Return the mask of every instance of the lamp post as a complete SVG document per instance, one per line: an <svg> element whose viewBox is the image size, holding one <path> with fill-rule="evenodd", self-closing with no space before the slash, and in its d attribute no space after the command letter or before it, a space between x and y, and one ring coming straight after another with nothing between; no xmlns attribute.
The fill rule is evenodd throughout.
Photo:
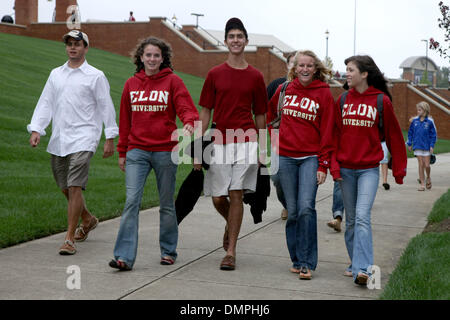
<svg viewBox="0 0 450 320"><path fill-rule="evenodd" d="M196 16L196 28L198 28L198 19L199 17L203 17L205 15L203 14L195 13L191 13L191 15Z"/></svg>
<svg viewBox="0 0 450 320"><path fill-rule="evenodd" d="M328 43L329 33L328 28L325 33L326 37L326 57L325 59L327 63L328 60Z"/></svg>
<svg viewBox="0 0 450 320"><path fill-rule="evenodd" d="M428 81L428 40L426 39L422 39L424 40L420 40L426 43L426 56L425 73L426 79L424 80Z"/></svg>

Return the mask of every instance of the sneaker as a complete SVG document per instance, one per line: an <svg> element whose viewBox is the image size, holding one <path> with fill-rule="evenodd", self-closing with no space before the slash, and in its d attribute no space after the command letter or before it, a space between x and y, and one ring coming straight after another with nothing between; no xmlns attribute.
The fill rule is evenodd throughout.
<svg viewBox="0 0 450 320"><path fill-rule="evenodd" d="M81 242L86 240L88 236L89 232L96 228L97 224L98 226L99 220L95 217L93 216L90 221L87 227L82 224L76 229L74 239L77 242Z"/></svg>
<svg viewBox="0 0 450 320"><path fill-rule="evenodd" d="M327 227L328 226L338 232L341 232L341 221L338 219L334 219L330 221L327 223Z"/></svg>
<svg viewBox="0 0 450 320"><path fill-rule="evenodd" d="M389 190L390 189L390 185L387 183L383 183L383 186L385 190Z"/></svg>
<svg viewBox="0 0 450 320"><path fill-rule="evenodd" d="M311 270L306 267L302 267L299 274L299 279L302 280L311 280L312 278Z"/></svg>
<svg viewBox="0 0 450 320"><path fill-rule="evenodd" d="M281 212L281 219L283 220L287 220L288 216L288 212L287 209L283 209Z"/></svg>
<svg viewBox="0 0 450 320"><path fill-rule="evenodd" d="M76 249L74 244L73 242L69 240L65 240L63 245L61 247L59 251L59 254L62 255L72 255L76 253Z"/></svg>

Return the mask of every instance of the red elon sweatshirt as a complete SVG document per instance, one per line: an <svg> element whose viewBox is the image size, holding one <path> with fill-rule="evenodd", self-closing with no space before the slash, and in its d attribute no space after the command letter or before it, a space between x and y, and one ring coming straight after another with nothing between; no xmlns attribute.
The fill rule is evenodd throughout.
<svg viewBox="0 0 450 320"><path fill-rule="evenodd" d="M399 124L395 115L391 101L387 95L384 95L383 102L383 133L379 132L379 114L377 108L377 95L383 92L371 86L364 93L360 93L353 88L349 90L344 106L341 113L340 100L340 96L336 102L336 126L335 143L336 151L332 158L331 173L334 179L340 178L340 167L351 169L366 169L376 167L383 158L383 153L381 145L381 141L385 139L388 148L391 154L392 160L392 170L396 183L402 184L404 176L406 176L407 158L404 139Z"/></svg>
<svg viewBox="0 0 450 320"><path fill-rule="evenodd" d="M335 122L334 115L334 100L330 91L329 85L319 80L315 80L305 88L296 77L286 88L284 103L282 113L281 124L279 130L279 154L283 156L297 158L314 155L318 155L319 165L319 170L326 173L330 163L331 152L333 151L333 127ZM269 102L269 109L267 117L267 123L271 122L276 116L279 97L282 85L280 85L274 95Z"/></svg>
<svg viewBox="0 0 450 320"><path fill-rule="evenodd" d="M128 79L124 86L120 105L119 138L117 148L120 157L125 157L127 151L137 148L147 151L172 151L179 141L172 141L172 133L177 129L176 120L177 114L184 125L189 124L194 126L194 122L199 119L198 112L188 91L181 78L174 74L170 68L165 68L155 75L147 76L143 70Z"/></svg>

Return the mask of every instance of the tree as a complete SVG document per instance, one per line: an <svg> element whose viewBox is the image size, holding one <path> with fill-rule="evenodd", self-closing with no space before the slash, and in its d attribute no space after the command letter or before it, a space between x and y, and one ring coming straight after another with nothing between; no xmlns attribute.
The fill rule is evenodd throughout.
<svg viewBox="0 0 450 320"><path fill-rule="evenodd" d="M330 57L326 57L323 62L324 66L330 70L334 69L333 68L333 63Z"/></svg>
<svg viewBox="0 0 450 320"><path fill-rule="evenodd" d="M425 70L421 78L420 83L421 84L426 84L431 86L432 85L430 81L428 79L428 72L429 71Z"/></svg>
<svg viewBox="0 0 450 320"><path fill-rule="evenodd" d="M449 86L450 77L449 79L450 73L450 68L446 67L441 67L441 68L438 73L437 83L437 87L446 88Z"/></svg>
<svg viewBox="0 0 450 320"><path fill-rule="evenodd" d="M438 19L439 24L439 28L444 30L444 41L449 43L450 39L450 11L449 6L444 5L443 1L439 1L439 6L442 17ZM431 50L435 50L439 53L441 57L450 59L450 55L447 50L449 49L448 44L441 45L439 42L434 40L434 38L430 38L430 42L429 47Z"/></svg>

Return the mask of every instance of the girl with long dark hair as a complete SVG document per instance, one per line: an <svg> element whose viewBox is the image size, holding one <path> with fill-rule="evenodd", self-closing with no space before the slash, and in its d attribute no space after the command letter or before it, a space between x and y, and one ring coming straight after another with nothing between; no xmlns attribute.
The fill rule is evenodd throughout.
<svg viewBox="0 0 450 320"><path fill-rule="evenodd" d="M392 106L392 98L387 86L387 81L371 57L358 55L346 59L345 63L347 67L346 82L344 88L350 88L348 92L340 96L336 102L337 120L336 150L331 171L334 179L340 181L344 203L346 220L345 242L351 263L344 274L353 277L356 284L365 285L370 277L373 263L373 252L371 222L371 211L379 183L379 163L383 156L383 152L380 141L385 140L392 157L392 172L397 184L402 184L406 173L407 159L404 139Z"/></svg>

